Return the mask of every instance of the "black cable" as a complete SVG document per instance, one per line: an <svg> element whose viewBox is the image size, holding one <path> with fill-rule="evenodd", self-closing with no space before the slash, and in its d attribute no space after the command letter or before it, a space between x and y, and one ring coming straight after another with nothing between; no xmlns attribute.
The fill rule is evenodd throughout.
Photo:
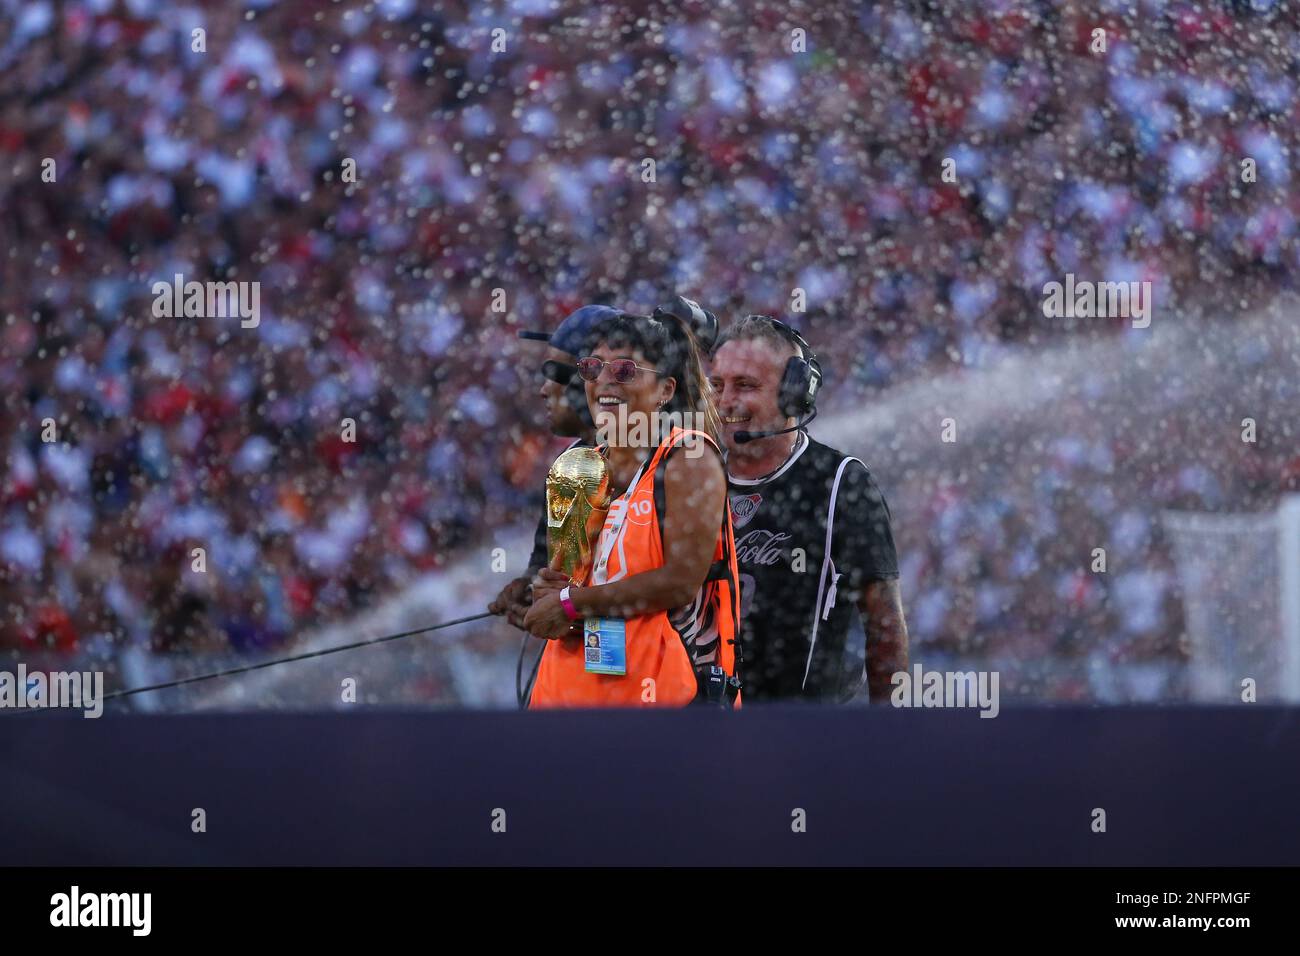
<svg viewBox="0 0 1300 956"><path fill-rule="evenodd" d="M357 648L381 643L461 624L491 616L489 611L418 629L291 656L163 683L114 692L103 697L105 701L151 691L171 688L210 679L234 675L285 663L308 659Z"/></svg>
<svg viewBox="0 0 1300 956"><path fill-rule="evenodd" d="M526 684L522 682L522 669L528 646L531 642L532 635L525 632L521 644L516 671L516 685L518 705L521 710L527 709L532 690L536 680L542 658L546 649L544 645L535 658Z"/></svg>
<svg viewBox="0 0 1300 956"><path fill-rule="evenodd" d="M529 641L530 633L524 631L516 666L516 692L518 708L525 709L526 697L522 682L522 673L523 663ZM523 599L531 604L532 592L532 586L530 582L525 587ZM525 577L531 577L536 571L536 567L530 567L529 572ZM532 679L530 677L529 690L530 695ZM536 667L534 667L533 678L536 673Z"/></svg>
<svg viewBox="0 0 1300 956"><path fill-rule="evenodd" d="M534 661L530 676L523 695L523 700L522 709L527 709L539 670L541 661L546 649L544 645Z"/></svg>
<svg viewBox="0 0 1300 956"><path fill-rule="evenodd" d="M517 703L520 709L524 709L524 695L522 681L522 668L528 642L529 634L525 632L521 644L517 661L516 672L516 683Z"/></svg>

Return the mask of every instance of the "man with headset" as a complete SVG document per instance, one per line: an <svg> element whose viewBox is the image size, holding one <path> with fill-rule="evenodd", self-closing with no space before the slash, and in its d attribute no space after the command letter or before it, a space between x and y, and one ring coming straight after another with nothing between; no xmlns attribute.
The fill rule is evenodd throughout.
<svg viewBox="0 0 1300 956"><path fill-rule="evenodd" d="M749 315L725 331L715 347L710 377L723 426L741 592L744 700L748 703L790 699L843 702L857 695L865 682L871 701L888 700L892 674L908 668L908 638L898 585L898 569L888 506L864 462L809 438L804 428L813 418L822 373L815 354L801 335L788 325L770 317Z"/></svg>

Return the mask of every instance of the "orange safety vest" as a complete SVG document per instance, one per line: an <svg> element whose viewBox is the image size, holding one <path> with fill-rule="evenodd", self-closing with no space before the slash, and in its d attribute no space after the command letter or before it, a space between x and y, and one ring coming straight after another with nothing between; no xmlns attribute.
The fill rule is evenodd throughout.
<svg viewBox="0 0 1300 956"><path fill-rule="evenodd" d="M566 707L682 707L697 697L696 667L720 666L728 677L735 675L736 640L739 633L738 574L730 509L724 501L710 572L692 604L673 611L659 610L625 619L626 671L623 675L592 674L585 671L582 639L557 639L546 642L529 703L530 709ZM663 566L662 519L664 506L662 465L683 438L695 434L717 448L708 434L675 426L634 480L631 488L611 504L594 552L596 558L584 584L612 582ZM607 556L603 568L597 566L600 556Z"/></svg>

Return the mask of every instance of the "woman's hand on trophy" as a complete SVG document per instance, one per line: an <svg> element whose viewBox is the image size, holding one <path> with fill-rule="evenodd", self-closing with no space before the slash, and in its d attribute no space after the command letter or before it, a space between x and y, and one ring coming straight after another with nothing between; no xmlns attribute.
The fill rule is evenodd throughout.
<svg viewBox="0 0 1300 956"><path fill-rule="evenodd" d="M558 590L548 591L539 596L535 586L533 603L524 618L524 629L539 639L563 639L579 637L579 632L574 630L575 622L570 620L560 602Z"/></svg>

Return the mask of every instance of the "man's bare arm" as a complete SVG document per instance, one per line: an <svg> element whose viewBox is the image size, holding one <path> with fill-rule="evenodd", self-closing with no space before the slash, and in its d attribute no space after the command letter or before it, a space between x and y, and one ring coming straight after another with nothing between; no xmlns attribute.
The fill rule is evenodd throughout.
<svg viewBox="0 0 1300 956"><path fill-rule="evenodd" d="M891 678L895 672L907 671L909 664L909 639L902 605L898 579L868 581L857 602L866 634L866 665L869 696L872 703L888 701L892 690Z"/></svg>

